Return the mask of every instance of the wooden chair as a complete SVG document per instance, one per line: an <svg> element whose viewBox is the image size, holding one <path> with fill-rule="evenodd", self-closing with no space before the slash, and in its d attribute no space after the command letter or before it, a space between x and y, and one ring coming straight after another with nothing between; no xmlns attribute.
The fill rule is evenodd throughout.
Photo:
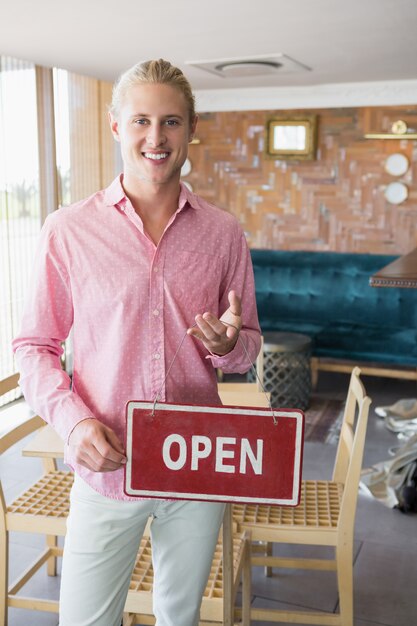
<svg viewBox="0 0 417 626"><path fill-rule="evenodd" d="M69 494L73 480L72 473L57 470L54 459L44 459L44 474L10 504L6 505L2 487L0 482L0 620L5 619L3 623L7 625L8 606L45 611L58 611L58 602L32 597L24 597L18 593L43 564L47 564L49 575L56 575L56 558L62 554L62 549L57 546L57 537L65 534L67 517L69 508ZM45 535L46 547L34 562L24 571L20 577L9 586L8 579L8 544L10 531L37 533ZM38 415L18 421L11 429L5 431L0 437L0 453L1 455L28 435L46 424ZM0 381L0 397L18 386L18 373Z"/></svg>
<svg viewBox="0 0 417 626"><path fill-rule="evenodd" d="M251 610L251 620L339 626L353 626L353 549L354 523L370 400L365 394L365 390L359 377L360 369L356 367L352 370L340 437L333 472L332 480L306 480L302 482L302 494L299 506L294 508L271 506L233 505L233 518L240 530L251 530L253 542L263 542L262 555L252 554L252 566L263 565L268 567L268 574L271 567L325 570L336 570L337 576L340 609L339 613L312 612L266 609L259 608ZM306 559L272 557L271 543L276 543L333 546L335 550L335 559Z"/></svg>
<svg viewBox="0 0 417 626"><path fill-rule="evenodd" d="M199 626L206 626L220 624L227 626L233 626L238 618L241 626L250 626L250 603L251 599L250 580L250 550L251 546L250 533L246 531L237 534L231 520L231 505L226 505L221 535L216 547L208 582L202 600ZM123 622L124 626L155 624L152 609L153 574L151 556L151 541L149 535L144 534L136 561L125 606L124 618ZM242 609L235 609L236 596L241 581L242 583Z"/></svg>
<svg viewBox="0 0 417 626"><path fill-rule="evenodd" d="M57 537L65 535L67 518L69 510L69 496L74 477L68 472L57 471L55 458L63 456L63 445L49 426L38 415L23 420L0 436L0 455L30 434L39 429L33 440L26 448L38 456L43 445L45 449L44 474L33 485L7 506L0 486L0 618L4 616L4 625L7 626L8 607L24 608L38 611L59 612L59 602L36 597L26 597L17 594L44 563L48 564L48 574L56 575L56 558L62 555L62 548L57 547ZM215 623L234 624L235 600L240 581L242 579L242 626L249 626L250 594L250 534L246 531L238 535L232 532L230 505L227 505L223 526L223 539L219 540L212 564L211 572L202 603L202 619ZM133 624L138 612L143 624L155 622L152 613L152 573L149 531L145 532L137 557L126 605L125 624ZM16 531L45 534L47 547L22 575L8 587L8 531ZM18 384L18 373L0 382L0 396L16 388Z"/></svg>

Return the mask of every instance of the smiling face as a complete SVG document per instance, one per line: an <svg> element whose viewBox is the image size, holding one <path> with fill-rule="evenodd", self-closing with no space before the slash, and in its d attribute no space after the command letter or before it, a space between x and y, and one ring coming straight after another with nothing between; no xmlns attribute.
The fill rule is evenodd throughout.
<svg viewBox="0 0 417 626"><path fill-rule="evenodd" d="M113 135L121 145L121 152L124 165L124 183L136 186L141 183L160 185L179 182L181 168L188 154L188 145L194 133L197 119L190 122L189 110L184 95L179 89L167 84L144 83L132 86L126 94L116 115L110 114L110 122Z"/></svg>

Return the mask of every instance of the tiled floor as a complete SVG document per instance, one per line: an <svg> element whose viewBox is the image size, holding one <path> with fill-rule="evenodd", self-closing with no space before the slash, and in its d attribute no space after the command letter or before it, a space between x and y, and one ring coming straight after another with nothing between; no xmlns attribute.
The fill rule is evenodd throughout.
<svg viewBox="0 0 417 626"><path fill-rule="evenodd" d="M390 509L360 493L356 521L354 578L355 626L417 626L417 515L405 514ZM265 579L260 568L253 574L253 606L285 608L337 610L337 598L334 574L330 572L309 573L304 571L275 573L271 578ZM365 467L388 458L388 448L399 443L396 436L385 428L382 420L375 415L373 407L391 404L399 398L417 397L417 383L371 377L363 377L368 394L373 400L369 422L364 461ZM9 451L0 460L0 470L7 500L18 493L27 481L32 481L35 473L40 473L40 462L36 459L22 458L19 451ZM334 444L306 443L304 458L304 476L329 478L336 449ZM33 555L42 542L34 535L14 534L11 538L11 579L29 563ZM57 615L43 614L15 609L10 609L9 626L57 626ZM46 597L57 598L60 578L50 578L42 570L25 589L28 594L40 590ZM322 374L319 383L319 390L331 393L347 389L348 377L340 374ZM321 549L308 552L315 556L325 556ZM284 546L286 553L294 552L295 548ZM266 623L256 622L257 626L266 626Z"/></svg>

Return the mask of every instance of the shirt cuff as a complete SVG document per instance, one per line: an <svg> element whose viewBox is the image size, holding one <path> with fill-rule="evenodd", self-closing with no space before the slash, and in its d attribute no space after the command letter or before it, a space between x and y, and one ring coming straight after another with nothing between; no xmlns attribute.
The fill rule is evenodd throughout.
<svg viewBox="0 0 417 626"><path fill-rule="evenodd" d="M96 419L93 415L89 415L87 416L81 417L80 419L73 424L67 432L66 438L64 439L65 443L65 445L69 445L69 440L71 435L73 431L79 423L88 419Z"/></svg>
<svg viewBox="0 0 417 626"><path fill-rule="evenodd" d="M238 340L233 349L228 353L222 356L219 356L214 354L210 354L205 357L210 360L211 360L213 367L221 369L226 372L231 371L238 373L245 373L250 369L252 365L242 345L241 341Z"/></svg>

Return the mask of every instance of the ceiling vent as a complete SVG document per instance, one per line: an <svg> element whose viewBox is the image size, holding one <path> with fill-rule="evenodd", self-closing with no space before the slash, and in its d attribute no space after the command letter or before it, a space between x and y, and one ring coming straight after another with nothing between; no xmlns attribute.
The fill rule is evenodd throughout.
<svg viewBox="0 0 417 626"><path fill-rule="evenodd" d="M251 77L308 71L312 69L284 54L278 53L271 55L265 55L242 58L234 58L187 62L187 64L209 72L218 76L225 78L232 78Z"/></svg>

